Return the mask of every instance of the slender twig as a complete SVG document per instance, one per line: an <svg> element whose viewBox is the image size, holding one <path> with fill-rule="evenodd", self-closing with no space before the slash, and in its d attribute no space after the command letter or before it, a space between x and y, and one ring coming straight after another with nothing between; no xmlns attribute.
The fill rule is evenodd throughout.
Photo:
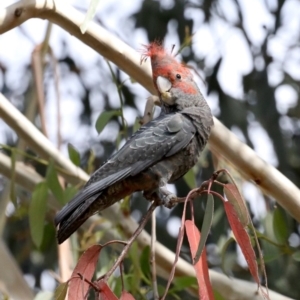
<svg viewBox="0 0 300 300"><path fill-rule="evenodd" d="M156 214L154 210L152 214L151 234L151 257L152 275L152 283L154 298L156 300L160 299L159 298L158 288L157 284L156 265L155 252L156 234Z"/></svg>
<svg viewBox="0 0 300 300"><path fill-rule="evenodd" d="M121 119L122 121L122 130L124 134L125 138L126 136L126 130L125 130L127 126L126 121L124 117L123 110L124 102L121 90L122 85L119 85L117 79L117 78L111 66L111 65L107 59L106 61L108 66L110 70L114 84L116 85L119 98L120 102Z"/></svg>
<svg viewBox="0 0 300 300"><path fill-rule="evenodd" d="M106 282L108 280L113 273L123 260L126 255L132 244L136 239L140 233L141 233L147 222L151 216L157 206L158 205L154 202L153 201L147 212L142 219L141 222L133 234L128 241L126 246L123 249L120 255L117 259L114 264L111 268L106 274L104 278Z"/></svg>
<svg viewBox="0 0 300 300"><path fill-rule="evenodd" d="M60 149L61 147L62 142L61 127L61 102L59 88L59 70L57 61L51 48L49 48L49 54L51 58L53 67L54 82L56 97L56 104L57 110L56 114L57 122L56 127L57 125L57 148Z"/></svg>
<svg viewBox="0 0 300 300"><path fill-rule="evenodd" d="M32 67L34 78L38 103L39 113L41 125L41 127L43 134L47 137L48 135L46 127L45 106L44 86L43 79L43 59L41 55L41 51L43 44L38 44L40 45L37 45L32 53Z"/></svg>

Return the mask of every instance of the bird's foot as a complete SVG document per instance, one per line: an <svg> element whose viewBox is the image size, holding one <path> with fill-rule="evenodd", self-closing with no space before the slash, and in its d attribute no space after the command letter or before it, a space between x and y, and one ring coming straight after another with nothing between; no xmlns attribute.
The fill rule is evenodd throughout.
<svg viewBox="0 0 300 300"><path fill-rule="evenodd" d="M160 187L154 191L148 192L150 191L145 191L144 193L144 197L149 201L154 201L158 204L156 205L162 206L162 205L168 208L172 208L175 204L177 199L177 196L169 191L164 187Z"/></svg>

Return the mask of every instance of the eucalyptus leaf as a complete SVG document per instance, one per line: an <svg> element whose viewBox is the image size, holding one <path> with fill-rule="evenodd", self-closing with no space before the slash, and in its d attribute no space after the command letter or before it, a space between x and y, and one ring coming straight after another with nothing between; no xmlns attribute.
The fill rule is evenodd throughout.
<svg viewBox="0 0 300 300"><path fill-rule="evenodd" d="M98 133L99 134L100 134L110 120L115 116L119 116L121 115L121 111L119 110L113 110L111 111L105 111L100 114L96 122L96 124L95 126Z"/></svg>
<svg viewBox="0 0 300 300"><path fill-rule="evenodd" d="M32 194L32 199L30 203L29 210L29 220L30 230L33 241L35 245L39 248L41 244L43 239L44 229L45 213L46 215L47 205L48 187L47 183L43 181L36 185L35 189Z"/></svg>
<svg viewBox="0 0 300 300"><path fill-rule="evenodd" d="M48 166L46 176L46 181L49 188L57 200L62 204L64 204L64 192L60 183L58 179L58 176L54 165L53 160L51 160Z"/></svg>
<svg viewBox="0 0 300 300"><path fill-rule="evenodd" d="M150 251L151 251L149 246L146 246L143 250L140 256L140 263L141 269L143 273L143 274L146 278L150 278L151 273L150 266Z"/></svg>
<svg viewBox="0 0 300 300"><path fill-rule="evenodd" d="M284 244L287 242L289 235L289 233L287 221L285 215L285 213L281 207L277 207L274 211L273 216L273 228L276 239L279 243Z"/></svg>
<svg viewBox="0 0 300 300"><path fill-rule="evenodd" d="M80 164L80 155L79 153L71 143L68 143L68 152L70 160L77 166L81 165Z"/></svg>

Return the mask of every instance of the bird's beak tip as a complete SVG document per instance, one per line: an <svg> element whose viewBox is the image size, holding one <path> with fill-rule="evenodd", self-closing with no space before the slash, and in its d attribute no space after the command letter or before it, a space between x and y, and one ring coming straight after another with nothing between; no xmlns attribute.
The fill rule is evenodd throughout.
<svg viewBox="0 0 300 300"><path fill-rule="evenodd" d="M172 85L170 81L166 78L161 76L158 76L156 80L157 87L160 93L162 93L162 94L167 92L171 89Z"/></svg>

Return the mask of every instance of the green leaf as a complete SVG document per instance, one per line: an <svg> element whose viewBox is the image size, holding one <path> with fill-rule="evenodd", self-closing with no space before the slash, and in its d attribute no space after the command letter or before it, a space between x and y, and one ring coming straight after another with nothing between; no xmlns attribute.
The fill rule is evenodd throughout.
<svg viewBox="0 0 300 300"><path fill-rule="evenodd" d="M183 176L185 177L183 177L186 183L189 187L191 189L195 188L196 184L195 175L193 169L191 169Z"/></svg>
<svg viewBox="0 0 300 300"><path fill-rule="evenodd" d="M87 173L89 174L93 173L94 169L94 165L95 157L96 157L94 152L91 148L90 152L87 165Z"/></svg>
<svg viewBox="0 0 300 300"><path fill-rule="evenodd" d="M80 26L81 33L84 34L86 31L89 23L93 18L95 16L97 7L100 1L101 0L91 0L90 3L88 10L85 16L85 18L83 22Z"/></svg>
<svg viewBox="0 0 300 300"><path fill-rule="evenodd" d="M119 116L121 115L121 111L119 110L114 110L110 111L105 111L100 114L96 122L96 124L95 126L98 133L99 135L101 132L107 124L111 119L111 118L115 116Z"/></svg>
<svg viewBox="0 0 300 300"><path fill-rule="evenodd" d="M289 235L289 233L287 221L285 215L285 213L281 207L277 207L274 211L273 216L273 228L276 239L279 243L284 244L287 242Z"/></svg>
<svg viewBox="0 0 300 300"><path fill-rule="evenodd" d="M146 246L143 250L140 256L140 262L141 270L143 274L146 278L150 278L151 271L150 268L150 247L148 246Z"/></svg>
<svg viewBox="0 0 300 300"><path fill-rule="evenodd" d="M46 182L41 182L36 185L35 189L32 194L32 199L30 203L29 210L29 220L30 230L33 241L35 245L39 248L41 244L43 239L44 229L44 224L47 205L48 187Z"/></svg>
<svg viewBox="0 0 300 300"><path fill-rule="evenodd" d="M214 300L227 300L224 298L223 297L217 290L213 290L214 298Z"/></svg>
<svg viewBox="0 0 300 300"><path fill-rule="evenodd" d="M213 217L214 211L214 199L212 195L208 193L207 198L207 202L205 210L205 213L201 229L201 236L200 241L196 254L194 258L194 262L192 263L196 264L199 260L205 246L206 241L210 231L212 224Z"/></svg>
<svg viewBox="0 0 300 300"><path fill-rule="evenodd" d="M197 281L196 277L192 276L181 276L183 277L178 277L173 280L173 288L168 291L170 292L181 291L187 289L185 288L193 287L197 287Z"/></svg>
<svg viewBox="0 0 300 300"><path fill-rule="evenodd" d="M68 288L68 282L63 282L65 283L61 283L56 289L54 295L54 299L57 300L64 300L66 297L67 292Z"/></svg>
<svg viewBox="0 0 300 300"><path fill-rule="evenodd" d="M70 143L68 143L68 152L70 160L77 166L81 165L80 164L80 155L73 145Z"/></svg>
<svg viewBox="0 0 300 300"><path fill-rule="evenodd" d="M300 262L300 250L297 251L292 254L292 257L295 261Z"/></svg>
<svg viewBox="0 0 300 300"><path fill-rule="evenodd" d="M46 176L46 181L49 188L55 197L61 204L65 204L64 199L64 192L59 182L56 170L54 165L53 160L51 160L48 166Z"/></svg>

